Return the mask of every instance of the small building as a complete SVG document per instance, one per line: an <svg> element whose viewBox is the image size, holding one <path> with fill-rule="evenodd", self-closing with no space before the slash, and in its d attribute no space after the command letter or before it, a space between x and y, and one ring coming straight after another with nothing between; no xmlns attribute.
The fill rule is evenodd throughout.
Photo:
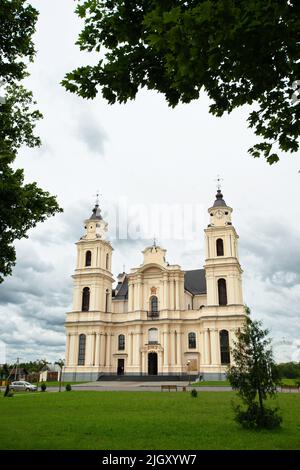
<svg viewBox="0 0 300 470"><path fill-rule="evenodd" d="M45 365L39 375L39 381L42 382L59 381L60 379L60 367L56 364L47 364L49 365Z"/></svg>

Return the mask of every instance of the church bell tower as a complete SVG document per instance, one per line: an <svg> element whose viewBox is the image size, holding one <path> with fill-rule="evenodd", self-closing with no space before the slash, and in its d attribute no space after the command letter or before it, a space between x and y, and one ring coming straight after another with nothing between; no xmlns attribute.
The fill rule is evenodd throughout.
<svg viewBox="0 0 300 470"><path fill-rule="evenodd" d="M227 205L223 198L223 195L219 186L213 206L208 209L210 217L210 223L205 231L206 241L206 256L205 267L207 287L207 306L243 305L242 284L242 270L239 262L238 247L238 235L232 223L231 218L233 209Z"/></svg>
<svg viewBox="0 0 300 470"><path fill-rule="evenodd" d="M102 312L111 312L112 290L113 277L111 272L112 254L113 249L109 241L106 240L107 224L102 217L98 199L90 217L84 221L85 233L77 243L77 264L75 272L73 276L74 282L73 312L87 311Z"/></svg>

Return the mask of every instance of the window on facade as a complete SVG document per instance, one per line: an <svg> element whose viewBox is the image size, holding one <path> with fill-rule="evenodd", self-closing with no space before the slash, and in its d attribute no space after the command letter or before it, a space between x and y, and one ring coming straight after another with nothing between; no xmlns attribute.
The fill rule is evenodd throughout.
<svg viewBox="0 0 300 470"><path fill-rule="evenodd" d="M156 296L152 296L150 300L151 313L152 312L158 312L158 298Z"/></svg>
<svg viewBox="0 0 300 470"><path fill-rule="evenodd" d="M196 347L196 333L194 332L190 332L188 335L188 343L189 349L195 349Z"/></svg>
<svg viewBox="0 0 300 470"><path fill-rule="evenodd" d="M85 260L85 266L91 266L91 251L88 250L86 253Z"/></svg>
<svg viewBox="0 0 300 470"><path fill-rule="evenodd" d="M153 344L158 342L158 330L156 328L152 328L148 330L148 342L149 344Z"/></svg>
<svg viewBox="0 0 300 470"><path fill-rule="evenodd" d="M219 279L218 282L218 291L219 305L227 305L227 295L226 280L224 279Z"/></svg>
<svg viewBox="0 0 300 470"><path fill-rule="evenodd" d="M87 311L89 310L90 298L90 289L87 287L86 286L83 290L82 297L82 311Z"/></svg>
<svg viewBox="0 0 300 470"><path fill-rule="evenodd" d="M86 341L86 337L84 334L80 334L79 336L79 340L78 357L78 365L84 365L85 363L85 357Z"/></svg>
<svg viewBox="0 0 300 470"><path fill-rule="evenodd" d="M221 330L220 333L220 350L221 360L221 364L229 364L230 362L230 356L229 339L229 335L227 330Z"/></svg>
<svg viewBox="0 0 300 470"><path fill-rule="evenodd" d="M109 255L107 252L106 257L106 269L109 269Z"/></svg>
<svg viewBox="0 0 300 470"><path fill-rule="evenodd" d="M122 334L118 336L118 350L125 350L125 335Z"/></svg>
<svg viewBox="0 0 300 470"><path fill-rule="evenodd" d="M224 248L223 239L217 239L216 243L217 255L218 256L224 256Z"/></svg>
<svg viewBox="0 0 300 470"><path fill-rule="evenodd" d="M110 290L106 289L105 300L105 312L107 313L109 309L109 291Z"/></svg>

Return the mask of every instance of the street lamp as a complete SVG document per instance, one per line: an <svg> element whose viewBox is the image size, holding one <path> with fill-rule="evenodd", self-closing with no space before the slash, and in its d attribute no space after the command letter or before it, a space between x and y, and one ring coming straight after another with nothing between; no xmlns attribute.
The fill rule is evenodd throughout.
<svg viewBox="0 0 300 470"><path fill-rule="evenodd" d="M189 384L188 384L190 387L190 366L191 362L192 361L188 360L186 366L187 364L188 374L189 380Z"/></svg>

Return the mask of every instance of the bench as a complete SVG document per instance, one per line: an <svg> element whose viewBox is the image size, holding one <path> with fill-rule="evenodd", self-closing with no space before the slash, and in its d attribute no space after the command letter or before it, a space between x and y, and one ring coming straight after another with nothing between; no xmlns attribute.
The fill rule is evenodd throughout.
<svg viewBox="0 0 300 470"><path fill-rule="evenodd" d="M281 392L285 391L289 391L292 392L293 390L298 391L299 391L299 385L289 385L283 384L279 387L281 387Z"/></svg>
<svg viewBox="0 0 300 470"><path fill-rule="evenodd" d="M175 390L177 393L177 385L171 385L167 384L169 385L161 385L161 391L168 390L170 392L171 390Z"/></svg>

